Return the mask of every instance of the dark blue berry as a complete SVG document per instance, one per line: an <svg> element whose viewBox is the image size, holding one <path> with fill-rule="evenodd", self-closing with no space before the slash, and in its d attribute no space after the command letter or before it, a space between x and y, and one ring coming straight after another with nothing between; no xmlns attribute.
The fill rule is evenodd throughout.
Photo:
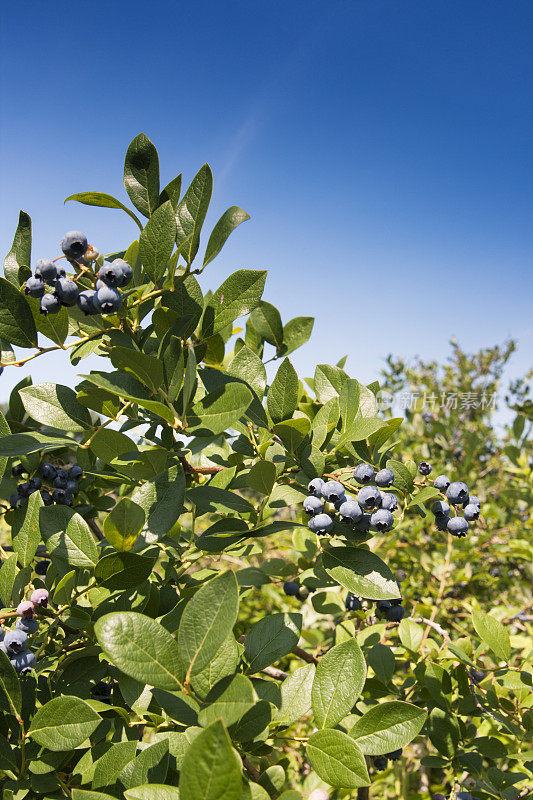
<svg viewBox="0 0 533 800"><path fill-rule="evenodd" d="M53 503L52 496L49 491L45 490L41 490L41 497L44 505L47 506L51 505Z"/></svg>
<svg viewBox="0 0 533 800"><path fill-rule="evenodd" d="M96 293L94 290L85 290L80 292L77 299L77 304L81 311L83 311L86 316L95 314L99 313L95 306L94 302L94 298Z"/></svg>
<svg viewBox="0 0 533 800"><path fill-rule="evenodd" d="M125 261L121 259L115 259L112 263L113 266L118 266L120 269L122 274L120 283L117 285L122 286L126 286L132 280L133 276L133 271L130 265Z"/></svg>
<svg viewBox="0 0 533 800"><path fill-rule="evenodd" d="M459 505L465 503L469 495L468 488L464 482L456 481L449 485L446 491L447 498L452 505Z"/></svg>
<svg viewBox="0 0 533 800"><path fill-rule="evenodd" d="M480 507L473 503L469 503L464 509L464 518L468 521L473 521L478 519L480 514Z"/></svg>
<svg viewBox="0 0 533 800"><path fill-rule="evenodd" d="M55 295L60 301L62 305L69 307L76 305L79 295L79 289L76 283L69 278L64 277L57 280L55 284Z"/></svg>
<svg viewBox="0 0 533 800"><path fill-rule="evenodd" d="M308 523L308 526L311 531L318 533L324 533L328 532L332 529L333 525L333 520L328 514L322 513L315 516L311 517Z"/></svg>
<svg viewBox="0 0 533 800"><path fill-rule="evenodd" d="M315 478L310 481L308 487L308 491L316 497L322 497L322 491L325 482L320 478Z"/></svg>
<svg viewBox="0 0 533 800"><path fill-rule="evenodd" d="M362 604L359 598L352 594L348 594L345 601L345 606L346 610L351 611L357 611L362 610Z"/></svg>
<svg viewBox="0 0 533 800"><path fill-rule="evenodd" d="M50 561L46 560L42 560L38 562L37 562L35 566L35 570L36 574L41 575L41 576L46 574Z"/></svg>
<svg viewBox="0 0 533 800"><path fill-rule="evenodd" d="M375 476L374 482L378 486L384 488L390 487L394 481L394 471L388 468L386 468L379 471Z"/></svg>
<svg viewBox="0 0 533 800"><path fill-rule="evenodd" d="M339 512L342 522L348 523L356 523L362 517L363 513L361 508L357 502L352 499L347 499L339 506Z"/></svg>
<svg viewBox="0 0 533 800"><path fill-rule="evenodd" d="M116 287L121 285L123 274L120 265L116 265L109 262L104 262L104 263L98 272L98 278L109 287Z"/></svg>
<svg viewBox="0 0 533 800"><path fill-rule="evenodd" d="M336 503L345 499L345 490L342 484L334 480L330 480L325 483L322 489L322 493L324 498L331 503Z"/></svg>
<svg viewBox="0 0 533 800"><path fill-rule="evenodd" d="M37 261L34 271L35 277L48 284L51 286L58 277L58 270L55 263L47 259L41 259Z"/></svg>
<svg viewBox="0 0 533 800"><path fill-rule="evenodd" d="M381 492L381 507L388 510L392 512L398 508L398 499L396 495L392 493Z"/></svg>
<svg viewBox="0 0 533 800"><path fill-rule="evenodd" d="M355 480L359 483L363 484L367 484L371 482L374 478L375 472L374 468L370 464L364 463L359 465L354 469L353 476Z"/></svg>
<svg viewBox="0 0 533 800"><path fill-rule="evenodd" d="M43 478L47 481L51 481L57 476L57 470L50 462L46 462L41 465L40 469L40 473Z"/></svg>
<svg viewBox="0 0 533 800"><path fill-rule="evenodd" d="M400 605L392 605L390 609L386 612L385 616L388 622L400 622L405 615L405 609Z"/></svg>
<svg viewBox="0 0 533 800"><path fill-rule="evenodd" d="M449 515L450 508L449 504L444 501L438 500L431 505L431 510L435 516L444 515Z"/></svg>
<svg viewBox="0 0 533 800"><path fill-rule="evenodd" d="M303 503L303 507L306 513L313 516L322 512L324 507L324 503L321 499L312 495L304 499Z"/></svg>
<svg viewBox="0 0 533 800"><path fill-rule="evenodd" d="M61 249L67 258L73 260L77 260L81 258L87 250L88 244L86 236L82 233L78 231L68 231L61 242Z"/></svg>
<svg viewBox="0 0 533 800"><path fill-rule="evenodd" d="M424 461L420 462L418 466L418 470L421 475L426 476L430 474L432 470L432 466L427 462Z"/></svg>
<svg viewBox="0 0 533 800"><path fill-rule="evenodd" d="M380 532L386 532L391 530L394 524L394 518L392 514L389 510L381 508L375 511L371 516L371 526L376 530Z"/></svg>
<svg viewBox="0 0 533 800"><path fill-rule="evenodd" d="M35 298L41 298L44 294L45 290L45 286L43 281L36 277L30 277L26 282L24 289L24 294L28 295Z"/></svg>
<svg viewBox="0 0 533 800"><path fill-rule="evenodd" d="M441 492L445 492L448 488L451 482L447 476L443 475L439 475L434 482L434 487Z"/></svg>
<svg viewBox="0 0 533 800"><path fill-rule="evenodd" d="M297 596L300 587L298 583L294 581L286 581L283 586L283 590L286 595L291 596Z"/></svg>
<svg viewBox="0 0 533 800"><path fill-rule="evenodd" d="M461 517L453 517L448 520L447 527L448 531L454 536L460 538L466 535L469 528L469 523L465 518Z"/></svg>
<svg viewBox="0 0 533 800"><path fill-rule="evenodd" d="M376 508L381 506L381 493L377 487L365 486L358 492L357 501L362 508L368 510Z"/></svg>
<svg viewBox="0 0 533 800"><path fill-rule="evenodd" d="M122 297L118 289L105 285L98 289L93 299L93 302L98 311L102 313L111 313L118 310L120 308L122 301Z"/></svg>
<svg viewBox="0 0 533 800"><path fill-rule="evenodd" d="M373 764L375 769L379 771L386 769L388 762L388 760L386 756L378 756L373 758Z"/></svg>
<svg viewBox="0 0 533 800"><path fill-rule="evenodd" d="M40 305L40 313L46 316L49 314L54 314L58 313L61 309L61 303L58 297L55 296L55 294L46 294L41 298Z"/></svg>

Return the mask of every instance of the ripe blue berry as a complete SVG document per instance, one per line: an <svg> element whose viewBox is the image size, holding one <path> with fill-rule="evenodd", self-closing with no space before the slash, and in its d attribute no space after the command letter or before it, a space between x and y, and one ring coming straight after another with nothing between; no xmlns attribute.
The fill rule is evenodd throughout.
<svg viewBox="0 0 533 800"><path fill-rule="evenodd" d="M37 261L34 271L35 277L48 284L52 285L58 276L58 269L55 263L47 259L41 259Z"/></svg>
<svg viewBox="0 0 533 800"><path fill-rule="evenodd" d="M82 477L83 473L82 469L79 465L75 464L71 466L68 472L68 476L69 480L73 480L78 481Z"/></svg>
<svg viewBox="0 0 533 800"><path fill-rule="evenodd" d="M322 513L315 516L311 517L308 523L308 526L311 531L318 533L324 533L328 532L332 529L333 525L333 521L329 515L324 513Z"/></svg>
<svg viewBox="0 0 533 800"><path fill-rule="evenodd" d="M346 610L351 611L358 611L362 609L362 605L361 600L352 594L348 594L345 601L345 606Z"/></svg>
<svg viewBox="0 0 533 800"><path fill-rule="evenodd" d="M387 493L381 492L381 507L388 510L392 512L398 508L398 499L396 495L392 493Z"/></svg>
<svg viewBox="0 0 533 800"><path fill-rule="evenodd" d="M392 761L396 761L400 759L402 755L402 750L401 748L399 749L394 751L390 753L385 754L385 757Z"/></svg>
<svg viewBox="0 0 533 800"><path fill-rule="evenodd" d="M336 503L345 499L345 490L341 483L334 480L330 480L325 483L322 489L323 497L331 503Z"/></svg>
<svg viewBox="0 0 533 800"><path fill-rule="evenodd" d="M68 494L74 495L78 493L79 489L79 487L77 481L69 480L68 479L66 486L66 490Z"/></svg>
<svg viewBox="0 0 533 800"><path fill-rule="evenodd" d="M473 521L478 519L480 514L480 507L473 503L469 503L464 509L463 513L464 517L467 521Z"/></svg>
<svg viewBox="0 0 533 800"><path fill-rule="evenodd" d="M42 485L42 481L38 477L34 477L29 480L30 487L30 493L32 493L41 489Z"/></svg>
<svg viewBox="0 0 533 800"><path fill-rule="evenodd" d="M52 499L54 503L61 504L65 504L67 497L67 491L63 488L55 488L52 493Z"/></svg>
<svg viewBox="0 0 533 800"><path fill-rule="evenodd" d="M432 466L427 462L424 461L420 462L418 466L418 470L421 475L426 476L430 474L432 470Z"/></svg>
<svg viewBox="0 0 533 800"><path fill-rule="evenodd" d="M95 314L99 313L94 304L94 299L96 292L93 290L85 290L80 292L77 300L77 304L81 311L83 311L86 316Z"/></svg>
<svg viewBox="0 0 533 800"><path fill-rule="evenodd" d="M24 288L24 294L28 295L35 298L41 298L44 294L45 290L45 286L43 281L36 277L29 277Z"/></svg>
<svg viewBox="0 0 533 800"><path fill-rule="evenodd" d="M26 648L28 641L28 635L22 630L15 628L6 633L3 642L7 654L10 655L20 652Z"/></svg>
<svg viewBox="0 0 533 800"><path fill-rule="evenodd" d="M380 508L371 515L371 526L379 532L386 532L391 530L394 524L394 518L392 514L389 510Z"/></svg>
<svg viewBox="0 0 533 800"><path fill-rule="evenodd" d="M385 488L389 487L393 484L394 480L394 471L388 468L384 468L377 473L374 480L375 484L380 487Z"/></svg>
<svg viewBox="0 0 533 800"><path fill-rule="evenodd" d="M35 634L39 627L39 623L37 619L25 619L17 618L15 625L15 627L23 632L29 636Z"/></svg>
<svg viewBox="0 0 533 800"><path fill-rule="evenodd" d="M354 523L354 530L359 533L366 533L370 531L371 525L371 515L364 513L361 518Z"/></svg>
<svg viewBox="0 0 533 800"><path fill-rule="evenodd" d="M122 301L121 293L115 288L104 285L98 289L93 299L94 304L96 309L102 313L111 313L118 310L120 308Z"/></svg>
<svg viewBox="0 0 533 800"><path fill-rule="evenodd" d="M443 515L449 515L450 509L449 504L444 501L438 500L432 504L431 509L432 513L436 516Z"/></svg>
<svg viewBox="0 0 533 800"><path fill-rule="evenodd" d="M451 504L456 505L463 504L467 499L469 495L468 488L464 482L457 481L450 484L446 492L447 498Z"/></svg>
<svg viewBox="0 0 533 800"><path fill-rule="evenodd" d="M61 303L58 297L54 294L46 294L41 298L40 305L40 313L46 316L49 314L54 314L58 313L61 309Z"/></svg>
<svg viewBox="0 0 533 800"><path fill-rule="evenodd" d="M381 505L381 493L377 487L365 486L358 492L357 501L362 508L367 510L380 507Z"/></svg>
<svg viewBox="0 0 533 800"><path fill-rule="evenodd" d="M22 463L21 463L14 465L12 468L12 476L15 477L19 477L26 473L26 469Z"/></svg>
<svg viewBox="0 0 533 800"><path fill-rule="evenodd" d="M37 562L35 566L35 570L36 574L41 575L41 576L46 574L50 561L46 560L42 560L38 562Z"/></svg>
<svg viewBox="0 0 533 800"><path fill-rule="evenodd" d="M303 507L306 513L313 516L322 512L324 507L324 503L321 499L312 495L304 499L303 503Z"/></svg>
<svg viewBox="0 0 533 800"><path fill-rule="evenodd" d="M353 474L354 479L359 483L364 484L370 483L373 479L375 474L375 470L371 465L366 463L362 463L355 468Z"/></svg>
<svg viewBox="0 0 533 800"><path fill-rule="evenodd" d="M62 305L69 307L76 305L79 294L79 289L76 283L69 278L59 278L55 284L55 294L59 299Z"/></svg>
<svg viewBox="0 0 533 800"><path fill-rule="evenodd" d="M379 612L384 613L388 611L391 607L391 605L390 601L386 600L379 600L376 604L376 608Z"/></svg>
<svg viewBox="0 0 533 800"><path fill-rule="evenodd" d="M50 506L53 502L52 497L49 491L45 490L41 490L41 497L45 506Z"/></svg>
<svg viewBox="0 0 533 800"><path fill-rule="evenodd" d="M386 756L378 756L373 758L373 764L375 769L379 771L386 769L388 762L388 761Z"/></svg>
<svg viewBox="0 0 533 800"><path fill-rule="evenodd" d="M30 651L26 650L15 655L9 660L11 664L18 673L24 674L34 668L36 663L36 655Z"/></svg>
<svg viewBox="0 0 533 800"><path fill-rule="evenodd" d="M286 595L291 596L297 596L299 589L299 584L294 581L286 581L283 586L283 590Z"/></svg>
<svg viewBox="0 0 533 800"><path fill-rule="evenodd" d="M63 252L68 259L77 260L81 258L87 250L88 244L86 236L82 233L78 231L71 231L66 233L60 245Z"/></svg>
<svg viewBox="0 0 533 800"><path fill-rule="evenodd" d="M15 492L10 495L9 501L11 508L14 509L18 507L20 503L21 498L17 491Z"/></svg>
<svg viewBox="0 0 533 800"><path fill-rule="evenodd" d="M110 287L116 287L121 285L123 274L121 267L109 262L104 262L104 263L98 272L98 278L105 284Z"/></svg>
<svg viewBox="0 0 533 800"><path fill-rule="evenodd" d="M325 482L320 478L315 478L310 481L308 487L308 491L316 497L323 497L322 492Z"/></svg>
<svg viewBox="0 0 533 800"><path fill-rule="evenodd" d="M41 465L40 469L40 473L43 478L47 481L51 481L57 476L57 470L50 462L46 462Z"/></svg>
<svg viewBox="0 0 533 800"><path fill-rule="evenodd" d="M435 521L438 531L448 531L448 523L450 519L449 515L435 515Z"/></svg>
<svg viewBox="0 0 533 800"><path fill-rule="evenodd" d="M453 517L448 520L447 527L448 531L453 535L459 538L465 536L469 528L469 524L467 520L463 517Z"/></svg>
<svg viewBox="0 0 533 800"><path fill-rule="evenodd" d="M17 491L20 497L28 497L32 493L32 489L31 485L29 481L21 483L17 486Z"/></svg>
<svg viewBox="0 0 533 800"><path fill-rule="evenodd" d="M125 261L121 259L115 259L111 264L120 268L122 273L121 281L118 285L122 287L127 285L132 280L133 276L133 271L130 265Z"/></svg>
<svg viewBox="0 0 533 800"><path fill-rule="evenodd" d="M363 513L361 508L357 502L352 499L347 499L339 506L339 513L343 522L348 523L355 523L361 518Z"/></svg>
<svg viewBox="0 0 533 800"><path fill-rule="evenodd" d="M447 490L450 485L451 481L447 476L443 475L439 475L434 482L434 487L438 490L443 493Z"/></svg>
<svg viewBox="0 0 533 800"><path fill-rule="evenodd" d="M400 605L391 605L391 607L385 614L387 621L392 622L400 622L405 615L405 609Z"/></svg>
<svg viewBox="0 0 533 800"><path fill-rule="evenodd" d="M481 507L481 503L480 498L474 495L471 495L468 500L468 503L465 503L465 507L470 504L475 505L480 509Z"/></svg>
<svg viewBox="0 0 533 800"><path fill-rule="evenodd" d="M53 482L54 487L58 489L66 489L67 485L67 477L58 473L55 478Z"/></svg>

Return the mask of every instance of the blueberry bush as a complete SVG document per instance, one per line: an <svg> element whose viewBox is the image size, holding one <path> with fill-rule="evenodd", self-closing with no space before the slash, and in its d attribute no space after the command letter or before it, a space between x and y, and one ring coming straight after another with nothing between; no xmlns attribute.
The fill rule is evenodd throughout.
<svg viewBox="0 0 533 800"><path fill-rule="evenodd" d="M497 389L511 347L468 356L457 347L448 366L388 360L382 382L365 386L345 371L345 358L335 365L319 364L312 378L299 379L289 356L309 339L314 321L302 315L283 323L276 306L263 299L266 271L239 269L213 291L203 292L197 280L248 214L234 205L216 223L199 258L200 236L212 193L212 170L204 164L182 195L181 174L161 189L157 150L143 133L130 143L125 159L124 186L135 211L110 195L86 191L66 199L124 211L140 231L127 249L102 256L96 236L71 230L61 241L61 252L32 261L30 216L22 212L0 283L1 371L20 367L61 349L75 366L92 354L109 361L83 375L75 387L23 378L0 417L0 499L4 521L0 572L0 773L4 799L143 800L344 800L348 798L524 798L533 778L531 641L530 536L532 406L524 380L511 385L506 403L514 421L496 434L493 407L447 407L434 413L421 401L396 417L382 406L382 391L464 392Z"/></svg>

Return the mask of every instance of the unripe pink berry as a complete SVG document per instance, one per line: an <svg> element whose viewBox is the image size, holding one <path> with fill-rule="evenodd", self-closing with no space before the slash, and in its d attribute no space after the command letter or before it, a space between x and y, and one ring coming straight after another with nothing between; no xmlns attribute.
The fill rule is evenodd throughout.
<svg viewBox="0 0 533 800"><path fill-rule="evenodd" d="M34 604L30 601L25 600L18 604L16 611L18 615L24 619L28 619L33 617L34 609Z"/></svg>
<svg viewBox="0 0 533 800"><path fill-rule="evenodd" d="M330 800L329 794L325 789L317 788L310 793L308 800Z"/></svg>
<svg viewBox="0 0 533 800"><path fill-rule="evenodd" d="M31 596L31 601L34 605L46 608L48 604L49 598L49 593L45 588L41 588L34 591Z"/></svg>

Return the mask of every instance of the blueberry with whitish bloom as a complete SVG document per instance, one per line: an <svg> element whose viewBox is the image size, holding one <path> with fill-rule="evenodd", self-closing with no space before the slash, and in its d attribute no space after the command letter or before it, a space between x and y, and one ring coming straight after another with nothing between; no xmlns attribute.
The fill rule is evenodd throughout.
<svg viewBox="0 0 533 800"><path fill-rule="evenodd" d="M45 290L45 286L43 281L36 277L30 277L26 282L24 289L24 294L28 295L35 298L41 298L44 294Z"/></svg>
<svg viewBox="0 0 533 800"><path fill-rule="evenodd" d="M357 501L362 508L367 509L373 509L381 506L381 492L377 487L365 486L357 493Z"/></svg>
<svg viewBox="0 0 533 800"><path fill-rule="evenodd" d="M372 513L370 522L372 527L379 532L386 532L391 530L394 524L394 518L392 514L389 510L380 508Z"/></svg>
<svg viewBox="0 0 533 800"><path fill-rule="evenodd" d="M444 501L438 500L432 504L431 509L432 513L436 516L441 515L449 515L450 509L449 504Z"/></svg>
<svg viewBox="0 0 533 800"><path fill-rule="evenodd" d="M478 519L480 515L480 508L477 504L469 503L464 509L463 513L464 517L467 521L474 521Z"/></svg>
<svg viewBox="0 0 533 800"><path fill-rule="evenodd" d="M342 522L347 523L355 523L363 516L363 511L357 502L350 498L345 500L339 507L339 512Z"/></svg>
<svg viewBox="0 0 533 800"><path fill-rule="evenodd" d="M381 507L388 510L392 512L398 508L398 499L396 495L392 493L381 492Z"/></svg>
<svg viewBox="0 0 533 800"><path fill-rule="evenodd" d="M35 277L48 284L51 286L58 277L58 269L55 263L48 259L39 259L36 264L34 271Z"/></svg>
<svg viewBox="0 0 533 800"><path fill-rule="evenodd" d="M46 608L48 604L49 598L49 593L45 588L41 588L34 590L31 596L31 601L34 605L39 607Z"/></svg>
<svg viewBox="0 0 533 800"><path fill-rule="evenodd" d="M384 468L378 472L375 476L374 481L376 485L382 488L386 488L391 486L394 481L394 471L388 468Z"/></svg>
<svg viewBox="0 0 533 800"><path fill-rule="evenodd" d="M450 485L451 481L447 476L443 475L439 475L434 482L434 487L441 492L445 492Z"/></svg>
<svg viewBox="0 0 533 800"><path fill-rule="evenodd" d="M450 519L449 515L435 515L435 522L438 530L443 532L448 530L448 523Z"/></svg>
<svg viewBox="0 0 533 800"><path fill-rule="evenodd" d="M44 462L41 466L39 470L41 475L45 480L50 481L54 479L57 475L57 471L55 467L49 462Z"/></svg>
<svg viewBox="0 0 533 800"><path fill-rule="evenodd" d="M329 502L334 504L344 499L346 493L343 486L339 481L331 480L325 483L322 490L323 497Z"/></svg>
<svg viewBox="0 0 533 800"><path fill-rule="evenodd" d="M25 600L19 603L16 610L18 616L24 619L28 619L33 617L34 613L34 607L32 602Z"/></svg>
<svg viewBox="0 0 533 800"><path fill-rule="evenodd" d="M371 465L366 463L362 463L355 468L353 474L354 479L359 483L364 484L368 484L373 480L375 473L375 469Z"/></svg>
<svg viewBox="0 0 533 800"><path fill-rule="evenodd" d="M352 594L348 594L345 601L345 607L347 611L357 611L362 610L362 605L361 600Z"/></svg>
<svg viewBox="0 0 533 800"><path fill-rule="evenodd" d="M77 304L80 309L86 316L95 314L99 313L94 304L94 299L96 292L93 290L85 290L80 292L77 300Z"/></svg>
<svg viewBox="0 0 533 800"><path fill-rule="evenodd" d="M286 581L283 586L283 590L286 595L291 596L298 596L299 585L296 581Z"/></svg>
<svg viewBox="0 0 533 800"><path fill-rule="evenodd" d="M111 264L120 268L122 274L120 283L118 285L122 287L130 283L133 277L133 271L130 265L125 261L121 259L115 259Z"/></svg>
<svg viewBox="0 0 533 800"><path fill-rule="evenodd" d="M316 497L322 497L322 491L325 483L323 479L319 478L315 478L310 481L308 487L308 491Z"/></svg>
<svg viewBox="0 0 533 800"><path fill-rule="evenodd" d="M323 501L313 495L305 498L303 502L303 507L305 512L311 516L315 516L323 511L324 505Z"/></svg>
<svg viewBox="0 0 533 800"><path fill-rule="evenodd" d="M36 655L30 651L26 650L16 654L10 659L10 663L19 674L24 674L34 668L36 663Z"/></svg>
<svg viewBox="0 0 533 800"><path fill-rule="evenodd" d="M68 259L73 260L77 260L81 258L87 250L88 244L86 236L82 233L78 231L68 231L65 235L60 245L63 252Z"/></svg>
<svg viewBox="0 0 533 800"><path fill-rule="evenodd" d="M79 295L79 289L76 283L72 279L64 277L66 278L60 278L56 281L54 294L60 301L63 306L71 307L76 306Z"/></svg>
<svg viewBox="0 0 533 800"><path fill-rule="evenodd" d="M464 504L469 496L468 486L462 481L451 482L446 491L446 495L449 502L454 505Z"/></svg>
<svg viewBox="0 0 533 800"><path fill-rule="evenodd" d="M455 536L459 538L466 536L467 532L469 528L469 524L467 520L463 517L451 517L447 524L447 528L450 533Z"/></svg>
<svg viewBox="0 0 533 800"><path fill-rule="evenodd" d="M102 313L112 313L118 310L122 303L122 297L120 292L115 288L104 285L98 289L93 299L93 302L96 309Z"/></svg>
<svg viewBox="0 0 533 800"><path fill-rule="evenodd" d="M68 478L74 480L78 481L82 477L83 473L82 469L79 465L75 464L71 466L68 472Z"/></svg>
<svg viewBox="0 0 533 800"><path fill-rule="evenodd" d="M424 461L420 462L418 466L418 470L421 475L426 476L430 474L432 470L432 466L427 462Z"/></svg>
<svg viewBox="0 0 533 800"><path fill-rule="evenodd" d="M62 305L58 297L53 294L46 294L41 298L40 305L40 313L46 316L49 314L54 314L58 313L61 309Z"/></svg>
<svg viewBox="0 0 533 800"><path fill-rule="evenodd" d="M104 263L98 272L98 278L109 287L116 287L121 284L123 274L120 265L108 262L104 262Z"/></svg>
<svg viewBox="0 0 533 800"><path fill-rule="evenodd" d="M67 480L66 489L67 493L74 495L78 493L79 489L78 482L73 480Z"/></svg>
<svg viewBox="0 0 533 800"><path fill-rule="evenodd" d="M24 632L29 636L37 632L39 625L38 620L34 618L28 619L17 618L15 625L16 628Z"/></svg>
<svg viewBox="0 0 533 800"><path fill-rule="evenodd" d="M475 505L480 509L481 507L481 503L480 498L474 495L472 495L468 497L468 502L464 504L465 507L470 504Z"/></svg>
<svg viewBox="0 0 533 800"><path fill-rule="evenodd" d="M329 515L324 513L322 513L315 516L311 517L308 523L308 526L311 531L318 533L324 533L328 532L332 529L333 525L333 521Z"/></svg>
<svg viewBox="0 0 533 800"><path fill-rule="evenodd" d="M28 641L28 635L22 630L15 628L6 633L3 642L7 654L12 655L20 652L26 648Z"/></svg>

